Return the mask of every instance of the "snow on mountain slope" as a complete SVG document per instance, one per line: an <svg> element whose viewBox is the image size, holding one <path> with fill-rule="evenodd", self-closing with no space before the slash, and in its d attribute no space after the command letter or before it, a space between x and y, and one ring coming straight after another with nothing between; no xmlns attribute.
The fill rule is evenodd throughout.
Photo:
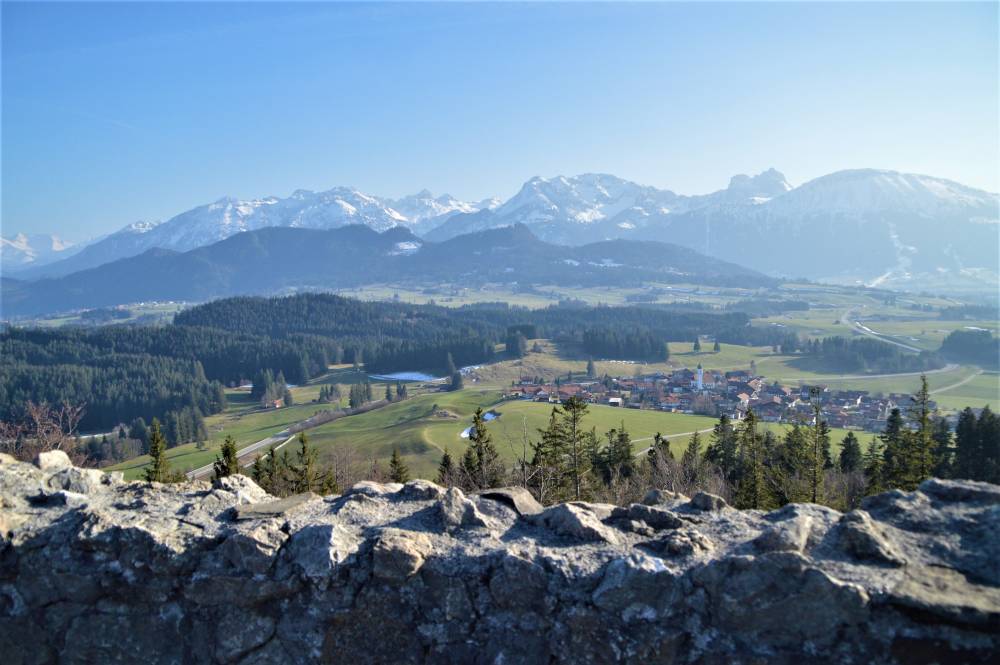
<svg viewBox="0 0 1000 665"><path fill-rule="evenodd" d="M29 235L22 233L9 237L0 237L0 265L5 273L32 266L44 265L74 253L78 249L75 244L63 240L56 235L36 234Z"/></svg>
<svg viewBox="0 0 1000 665"><path fill-rule="evenodd" d="M576 244L621 237L639 237L647 227L654 226L665 217L712 205L758 203L780 196L791 189L784 176L773 168L756 176L737 175L733 177L727 189L705 195L685 196L603 174L587 174L571 177L535 177L526 182L516 195L490 213L479 212L471 215L456 215L425 234L430 240L442 240L465 233L518 223L526 224L547 241Z"/></svg>
<svg viewBox="0 0 1000 665"><path fill-rule="evenodd" d="M328 229L355 224L363 224L379 232L397 226L414 228L425 222L436 224L451 215L462 212L474 212L485 206L496 205L490 200L479 203L464 202L447 195L436 197L426 191L395 201L369 195L352 188L338 187L325 191L296 190L287 198L270 197L248 200L226 198L191 209L161 223L139 222L128 226L85 248L70 260L47 266L44 270L31 272L31 277L63 275L118 259L136 255L154 247L183 251L207 245L239 233L267 227L286 227ZM403 210L394 207L398 203Z"/></svg>

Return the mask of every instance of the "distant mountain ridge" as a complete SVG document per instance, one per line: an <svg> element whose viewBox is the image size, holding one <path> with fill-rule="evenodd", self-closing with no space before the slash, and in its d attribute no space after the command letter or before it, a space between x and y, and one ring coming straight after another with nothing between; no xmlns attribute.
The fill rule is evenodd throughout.
<svg viewBox="0 0 1000 665"><path fill-rule="evenodd" d="M58 236L45 234L35 234L29 235L21 233L8 237L0 237L0 263L7 268L23 268L47 264L73 254L81 248L75 244L65 241Z"/></svg>
<svg viewBox="0 0 1000 665"><path fill-rule="evenodd" d="M649 281L754 286L771 286L775 281L757 272L666 243L615 240L576 247L553 245L540 240L523 224L459 236L440 243L424 241L404 227L394 227L380 233L360 224L329 230L269 227L234 235L217 243L185 252L154 248L142 254L62 277L28 282L5 278L2 283L2 316L32 315L153 300L200 301L239 294L270 294L307 289L326 290L389 281L416 283L449 283L473 286L486 283L603 286L637 286Z"/></svg>
<svg viewBox="0 0 1000 665"><path fill-rule="evenodd" d="M480 202L464 202L446 194L436 197L426 190L412 196L396 200L374 197L353 188L338 187L322 192L297 190L285 199L271 196L247 201L226 197L179 214L162 223L148 222L133 223L84 248L69 259L34 270L12 273L16 277L29 279L64 275L139 254L153 248L185 251L215 243L238 233L272 227L331 229L360 223L380 232L398 225L417 229L430 228L455 214L472 212L496 203L490 199Z"/></svg>
<svg viewBox="0 0 1000 665"><path fill-rule="evenodd" d="M757 175L733 175L727 188L705 195L687 196L603 174L530 178L511 199L470 202L425 191L399 199L380 198L343 186L322 192L299 190L284 199L269 197L247 201L224 199L195 208L160 224L136 223L86 247L70 258L12 273L20 279L64 275L158 247L183 251L215 242L235 234L273 226L326 229L361 223L379 232L399 225L426 239L439 242L464 234L519 224L527 225L537 237L550 243L577 245L613 239L654 240L680 244L769 274L898 287L921 282L923 288L951 283L990 287L996 283L1000 269L997 247L1000 242L1000 203L997 195L940 178L873 169L839 171L793 187L781 172L772 168Z"/></svg>

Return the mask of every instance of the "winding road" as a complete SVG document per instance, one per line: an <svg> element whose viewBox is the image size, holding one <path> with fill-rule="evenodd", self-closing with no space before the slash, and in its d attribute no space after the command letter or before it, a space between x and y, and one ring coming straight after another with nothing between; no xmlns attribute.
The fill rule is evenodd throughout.
<svg viewBox="0 0 1000 665"><path fill-rule="evenodd" d="M840 319L841 324L849 327L856 332L875 338L887 343L895 345L909 351L919 353L924 350L898 341L887 336L880 334L857 321L850 321L853 310L849 309L843 313Z"/></svg>

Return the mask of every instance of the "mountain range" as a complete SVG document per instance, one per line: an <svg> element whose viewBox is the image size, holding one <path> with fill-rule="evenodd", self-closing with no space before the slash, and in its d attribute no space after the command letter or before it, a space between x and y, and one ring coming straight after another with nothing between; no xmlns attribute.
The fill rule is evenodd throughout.
<svg viewBox="0 0 1000 665"><path fill-rule="evenodd" d="M703 195L687 196L603 174L530 178L511 199L470 202L425 191L399 199L380 198L344 186L321 192L298 190L286 198L270 197L251 200L224 199L186 211L162 223L138 222L88 245L66 258L56 260L8 261L5 241L3 274L21 279L61 276L157 248L184 252L242 233L269 227L331 229L360 223L378 232L400 226L428 241L441 241L470 233L522 223L546 243L577 245L615 239L668 241L772 275L909 288L943 287L954 283L995 289L998 272L1000 229L997 195L936 177L870 169L840 171L794 187L773 168L754 176L734 175L726 189Z"/></svg>
<svg viewBox="0 0 1000 665"><path fill-rule="evenodd" d="M694 250L666 243L613 240L578 246L553 245L538 239L524 224L466 234L440 242L424 241L405 227L392 227L380 233L362 224L327 230L269 227L237 234L216 243L184 252L155 248L137 256L118 260L67 276L30 281L2 278L2 316L13 317L155 300L198 301L240 294L272 294L308 289L344 288L372 283L384 275L389 281L475 285L496 282L521 285L542 284L600 286L636 286L648 282L692 282L721 285L772 286L776 281L758 272L702 255Z"/></svg>

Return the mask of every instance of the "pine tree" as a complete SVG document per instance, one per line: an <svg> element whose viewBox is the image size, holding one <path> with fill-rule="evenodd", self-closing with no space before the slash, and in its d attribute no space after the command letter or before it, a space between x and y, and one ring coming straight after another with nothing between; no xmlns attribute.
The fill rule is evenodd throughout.
<svg viewBox="0 0 1000 665"><path fill-rule="evenodd" d="M316 464L317 452L309 447L307 434L303 431L298 434L299 449L296 453L296 464L285 464L289 469L291 477L293 493L300 493L312 491L318 488L318 475Z"/></svg>
<svg viewBox="0 0 1000 665"><path fill-rule="evenodd" d="M842 440L839 462L840 469L845 473L849 473L858 470L862 464L862 452L859 441L853 432L849 432Z"/></svg>
<svg viewBox="0 0 1000 665"><path fill-rule="evenodd" d="M450 487L454 485L454 476L455 472L453 460L447 448L443 454L440 462L438 466L438 472L436 482L441 485Z"/></svg>
<svg viewBox="0 0 1000 665"><path fill-rule="evenodd" d="M977 465L981 463L983 452L980 445L981 441L977 427L977 420L974 412L970 407L966 407L960 414L956 425L955 436L956 448L954 470L954 477L965 479L976 479L980 476Z"/></svg>
<svg viewBox="0 0 1000 665"><path fill-rule="evenodd" d="M752 410L748 410L747 415L739 429L738 436L743 467L736 494L736 507L743 509L766 509L772 507L772 502L765 478L765 463L762 437L757 430L757 420Z"/></svg>
<svg viewBox="0 0 1000 665"><path fill-rule="evenodd" d="M469 433L469 445L463 458L463 470L468 479L469 489L486 489L499 486L502 482L504 474L503 466L498 452L492 442L492 437L483 418L483 411L478 407L473 417L473 424Z"/></svg>
<svg viewBox="0 0 1000 665"><path fill-rule="evenodd" d="M891 488L900 488L907 484L907 478L909 474L907 446L905 424L899 408L893 408L887 420L885 429L879 437L883 451L884 462L883 477L884 486Z"/></svg>
<svg viewBox="0 0 1000 665"><path fill-rule="evenodd" d="M221 455L216 458L213 466L214 468L213 477L217 480L221 478L240 473L240 468L237 455L237 448L235 439L231 435L227 435L221 447Z"/></svg>
<svg viewBox="0 0 1000 665"><path fill-rule="evenodd" d="M691 486L695 487L700 486L704 478L704 468L701 439L699 431L695 431L692 435L684 452L681 458L681 468L686 482Z"/></svg>
<svg viewBox="0 0 1000 665"><path fill-rule="evenodd" d="M144 478L147 482L170 482L172 478L169 463L166 457L166 443L161 431L159 421L154 417L149 429L149 454L151 458L151 464L145 469Z"/></svg>
<svg viewBox="0 0 1000 665"><path fill-rule="evenodd" d="M977 422L976 427L979 443L978 447L981 452L980 470L978 479L989 483L1000 484L1000 417L987 405L983 409Z"/></svg>
<svg viewBox="0 0 1000 665"><path fill-rule="evenodd" d="M462 389L464 387L464 383L462 373L457 371L451 374L450 383L450 389L453 391L457 391Z"/></svg>
<svg viewBox="0 0 1000 665"><path fill-rule="evenodd" d="M392 455L390 461L390 481L398 483L406 483L410 478L409 470L402 459L397 448L393 448Z"/></svg>
<svg viewBox="0 0 1000 665"><path fill-rule="evenodd" d="M930 404L931 400L926 375L921 375L921 387L913 397L913 406L911 410L911 420L916 424L917 428L915 432L908 432L907 471L905 482L901 487L908 490L915 490L920 482L930 477L935 467L934 453L936 445L933 435L932 413Z"/></svg>
<svg viewBox="0 0 1000 665"><path fill-rule="evenodd" d="M391 388L391 384L387 383L385 385L385 394L384 398L386 402L393 402L393 394Z"/></svg>
<svg viewBox="0 0 1000 665"><path fill-rule="evenodd" d="M596 377L596 368L594 363L593 358L589 358L588 360L586 369L587 377L592 379Z"/></svg>
<svg viewBox="0 0 1000 665"><path fill-rule="evenodd" d="M864 470L866 478L865 494L869 495L878 494L886 489L885 482L885 455L878 437L873 437L870 442L864 460Z"/></svg>
<svg viewBox="0 0 1000 665"><path fill-rule="evenodd" d="M656 432L653 437L653 443L647 452L647 458L649 463L655 467L663 461L667 459L673 459L673 454L670 449L669 441L663 437L660 432Z"/></svg>
<svg viewBox="0 0 1000 665"><path fill-rule="evenodd" d="M713 429L711 441L706 450L705 456L706 460L719 467L725 477L732 483L735 479L737 468L737 439L735 431L728 416L723 414Z"/></svg>
<svg viewBox="0 0 1000 665"><path fill-rule="evenodd" d="M934 454L935 464L933 475L940 478L951 478L954 452L952 446L952 433L947 420L942 417L936 417L933 422Z"/></svg>
<svg viewBox="0 0 1000 665"><path fill-rule="evenodd" d="M714 343L713 347L713 351L717 353L721 351L721 346L718 340L717 339Z"/></svg>
<svg viewBox="0 0 1000 665"><path fill-rule="evenodd" d="M582 447L582 439L583 433L582 420L588 409L587 404L577 396L572 396L563 404L564 426L570 457L570 468L574 491L575 500L580 500L582 495L582 477L585 472Z"/></svg>
<svg viewBox="0 0 1000 665"><path fill-rule="evenodd" d="M699 337L696 336L694 342L693 347L693 351L697 353L698 352L700 352L702 348L701 345Z"/></svg>

